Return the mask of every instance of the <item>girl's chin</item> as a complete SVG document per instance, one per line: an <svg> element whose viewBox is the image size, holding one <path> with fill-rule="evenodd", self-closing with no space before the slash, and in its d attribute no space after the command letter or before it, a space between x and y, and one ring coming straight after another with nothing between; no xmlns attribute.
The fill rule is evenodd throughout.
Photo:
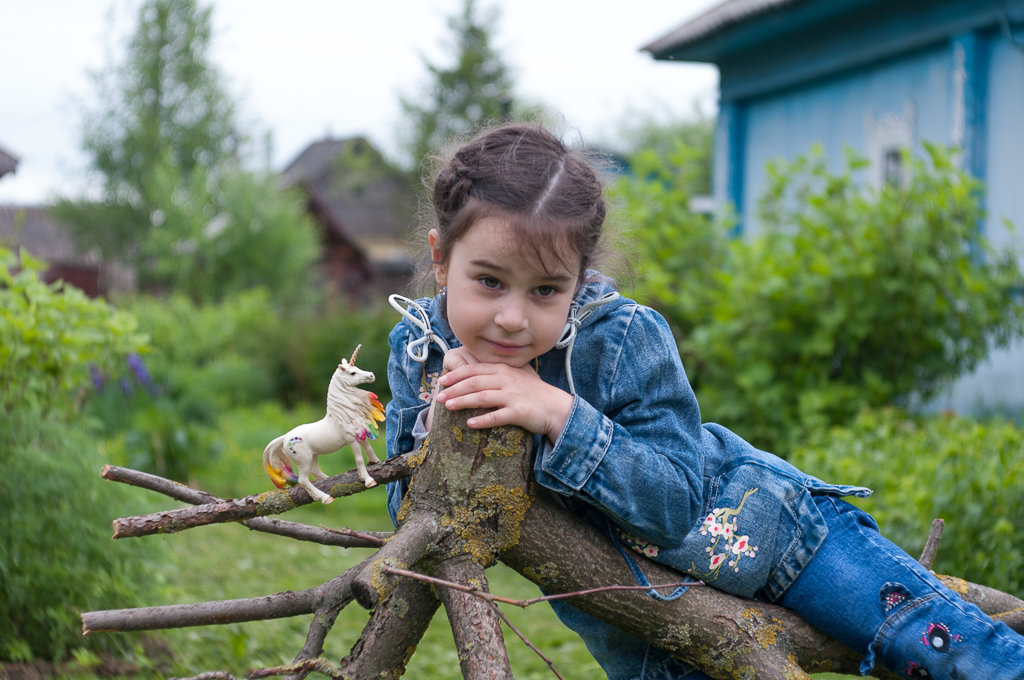
<svg viewBox="0 0 1024 680"><path fill-rule="evenodd" d="M489 345L479 353L472 353L483 363L500 364L509 366L515 368L520 368L526 366L535 357L524 348L513 351L505 351L500 349L496 349L493 345Z"/></svg>

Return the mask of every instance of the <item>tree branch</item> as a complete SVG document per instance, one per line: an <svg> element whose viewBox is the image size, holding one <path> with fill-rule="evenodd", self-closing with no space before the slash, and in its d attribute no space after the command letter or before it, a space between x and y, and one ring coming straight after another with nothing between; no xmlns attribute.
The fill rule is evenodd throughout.
<svg viewBox="0 0 1024 680"><path fill-rule="evenodd" d="M942 538L944 526L944 520L937 518L932 521L928 537L921 556L918 561L925 568L930 569L934 563Z"/></svg>
<svg viewBox="0 0 1024 680"><path fill-rule="evenodd" d="M401 676L415 649L427 629L439 606L440 602L429 586L421 582L406 579L402 579L389 597L373 609L369 620L349 654L339 663L345 680L378 680L382 678L397 678Z"/></svg>
<svg viewBox="0 0 1024 680"><path fill-rule="evenodd" d="M461 590L442 588L440 595L450 622L464 680L514 680L495 606ZM438 575L444 580L470 585L480 590L487 591L487 582L483 566L475 562L470 555L445 560L438 565Z"/></svg>
<svg viewBox="0 0 1024 680"><path fill-rule="evenodd" d="M136 631L232 623L290 617L314 612L326 600L340 604L339 608L351 601L351 581L368 560L364 561L322 585L299 592L288 591L267 596L210 602L88 612L82 614L83 636L102 631Z"/></svg>
<svg viewBox="0 0 1024 680"><path fill-rule="evenodd" d="M354 595L361 606L371 609L388 596L399 581L389 576L384 570L391 566L405 567L416 563L437 540L439 532L436 518L432 512L422 512L415 515L402 525L393 538L388 542L367 561L366 565L354 579L352 587Z"/></svg>
<svg viewBox="0 0 1024 680"><path fill-rule="evenodd" d="M296 486L285 490L274 490L238 499L210 501L193 507L117 519L113 522L114 531L113 538L135 537L156 534L174 533L186 529L209 524L240 521L286 512L296 507L313 502L308 493L300 487ZM352 471L317 481L315 486L333 497L346 496L366 490L356 471ZM408 456L399 456L367 467L374 478L381 484L410 476L412 469L408 462Z"/></svg>
<svg viewBox="0 0 1024 680"><path fill-rule="evenodd" d="M319 529L300 523L266 517L258 517L240 522L249 529L304 541L347 548L374 547L381 545L393 532L355 532L345 529L340 530L323 527ZM221 503L225 500L211 494L156 475L118 466L105 465L101 472L101 477L106 480L120 482L160 493L176 500L196 505Z"/></svg>

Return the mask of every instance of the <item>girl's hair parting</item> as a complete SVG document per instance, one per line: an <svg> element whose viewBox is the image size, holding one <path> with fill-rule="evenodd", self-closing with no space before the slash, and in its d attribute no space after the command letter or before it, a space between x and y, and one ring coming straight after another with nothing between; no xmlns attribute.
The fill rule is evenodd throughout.
<svg viewBox="0 0 1024 680"><path fill-rule="evenodd" d="M489 217L505 218L524 248L531 248L545 269L550 268L553 257L571 270L577 268L580 278L599 254L606 209L602 181L584 151L568 147L556 136L540 125L532 123L507 123L480 132L458 148L443 164L432 185L432 215L426 227L439 229L441 245L441 264L446 263L452 247L478 219Z"/></svg>

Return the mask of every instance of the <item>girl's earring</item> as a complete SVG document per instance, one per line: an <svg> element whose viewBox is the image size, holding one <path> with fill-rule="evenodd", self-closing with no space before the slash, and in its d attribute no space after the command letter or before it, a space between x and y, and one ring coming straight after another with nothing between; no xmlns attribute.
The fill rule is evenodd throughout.
<svg viewBox="0 0 1024 680"><path fill-rule="evenodd" d="M445 286L447 285L441 286L439 293L442 298L445 298L447 293L447 286Z"/></svg>

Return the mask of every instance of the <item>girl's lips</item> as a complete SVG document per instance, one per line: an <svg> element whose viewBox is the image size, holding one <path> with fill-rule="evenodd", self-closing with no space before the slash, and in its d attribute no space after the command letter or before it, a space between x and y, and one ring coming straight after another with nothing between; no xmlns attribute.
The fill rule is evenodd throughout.
<svg viewBox="0 0 1024 680"><path fill-rule="evenodd" d="M485 340L490 347L497 353L507 355L512 355L521 351L525 346L521 345L517 345L490 340Z"/></svg>

